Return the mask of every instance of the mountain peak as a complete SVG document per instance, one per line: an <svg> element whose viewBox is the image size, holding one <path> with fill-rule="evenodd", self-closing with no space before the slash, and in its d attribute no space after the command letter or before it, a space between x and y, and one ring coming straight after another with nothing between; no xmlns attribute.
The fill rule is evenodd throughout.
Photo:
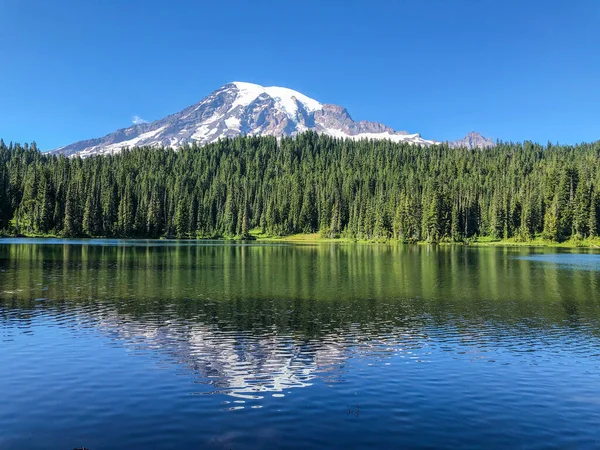
<svg viewBox="0 0 600 450"><path fill-rule="evenodd" d="M378 122L354 121L346 109L341 106L322 103L290 88L275 86L263 86L253 83L234 81L219 88L197 103L179 112L154 122L135 125L122 129L103 137L79 142L56 149L53 153L84 156L115 153L126 147L141 146L169 146L175 148L194 142L203 145L220 139L246 135L292 136L308 130L340 138L357 139L386 139L396 142L405 142L423 145L431 145L438 142L424 139L417 133L410 134L405 131L397 131ZM479 138L473 138L468 142L480 142Z"/></svg>
<svg viewBox="0 0 600 450"><path fill-rule="evenodd" d="M238 93L235 101L232 107L241 106L247 106L261 96L265 95L274 99L278 107L282 108L285 112L294 117L298 111L298 101L309 112L313 112L322 108L321 103L294 90L288 88L275 86L265 87L257 84L245 82L237 82L229 83L236 88Z"/></svg>
<svg viewBox="0 0 600 450"><path fill-rule="evenodd" d="M471 149L478 148L490 148L495 146L494 142L491 138L487 138L475 131L471 131L463 138L450 143L450 147L455 148L463 147Z"/></svg>

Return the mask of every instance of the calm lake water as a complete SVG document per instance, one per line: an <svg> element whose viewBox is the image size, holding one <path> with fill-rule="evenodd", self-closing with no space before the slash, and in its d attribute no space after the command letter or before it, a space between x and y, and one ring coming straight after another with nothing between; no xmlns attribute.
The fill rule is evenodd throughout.
<svg viewBox="0 0 600 450"><path fill-rule="evenodd" d="M466 448L600 448L600 253L542 249L330 244L320 245L268 245L214 242L54 240L1 239L0 244L0 449L177 449L188 448L225 449L329 449Z"/></svg>

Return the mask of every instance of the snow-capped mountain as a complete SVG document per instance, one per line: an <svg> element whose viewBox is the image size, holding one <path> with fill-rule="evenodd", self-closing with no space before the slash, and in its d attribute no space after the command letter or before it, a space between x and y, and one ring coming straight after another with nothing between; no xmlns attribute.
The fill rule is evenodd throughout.
<svg viewBox="0 0 600 450"><path fill-rule="evenodd" d="M398 131L377 122L354 121L344 108L336 105L324 104L291 89L280 87L264 87L256 84L241 82L234 82L225 85L212 93L196 104L168 117L149 123L140 123L99 138L77 142L51 151L56 153L85 156L118 152L124 147L145 146L168 146L177 148L187 143L207 144L220 138L250 135L292 136L307 130L342 138L359 139L388 139L395 142L406 142L423 145L435 145L436 141L423 139L419 134L410 134L405 131Z"/></svg>

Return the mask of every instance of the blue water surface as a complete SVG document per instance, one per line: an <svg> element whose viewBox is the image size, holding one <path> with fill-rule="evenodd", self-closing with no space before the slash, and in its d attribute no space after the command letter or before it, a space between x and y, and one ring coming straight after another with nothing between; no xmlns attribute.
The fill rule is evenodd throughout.
<svg viewBox="0 0 600 450"><path fill-rule="evenodd" d="M594 448L600 447L600 255L551 250L377 245L267 245L206 242L61 240L2 240L0 248L0 449L113 449L136 448L173 449L462 448Z"/></svg>

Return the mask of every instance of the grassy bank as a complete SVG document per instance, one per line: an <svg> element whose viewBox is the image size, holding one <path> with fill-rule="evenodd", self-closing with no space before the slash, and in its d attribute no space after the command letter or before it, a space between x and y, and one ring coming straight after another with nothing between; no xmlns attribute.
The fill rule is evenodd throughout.
<svg viewBox="0 0 600 450"><path fill-rule="evenodd" d="M329 238L323 237L318 233L301 233L282 236L274 236L262 233L258 228L250 231L251 236L260 241L271 241L305 243L320 243L343 242L356 242L356 241L344 238Z"/></svg>
<svg viewBox="0 0 600 450"><path fill-rule="evenodd" d="M461 242L440 242L439 245L459 245L482 246L523 246L573 248L595 248L600 249L600 238L588 239L577 239L573 238L563 242L557 242L541 238L541 237L526 241L513 239L500 240L489 237L481 237ZM250 233L257 241L272 242L309 243L313 244L320 243L379 243L383 242L392 243L400 243L396 240L378 241L358 240L340 237L341 238L330 238L321 236L319 233L303 233L284 236L272 236L261 233L259 230L253 230ZM426 242L420 242L417 244L429 244Z"/></svg>
<svg viewBox="0 0 600 450"><path fill-rule="evenodd" d="M531 240L523 241L514 239L500 240L495 240L491 238L479 238L470 242L469 245L482 246L529 246L548 247L571 248L596 248L600 249L600 238L590 238L582 239L572 238L566 241L560 242L556 242L539 237Z"/></svg>

